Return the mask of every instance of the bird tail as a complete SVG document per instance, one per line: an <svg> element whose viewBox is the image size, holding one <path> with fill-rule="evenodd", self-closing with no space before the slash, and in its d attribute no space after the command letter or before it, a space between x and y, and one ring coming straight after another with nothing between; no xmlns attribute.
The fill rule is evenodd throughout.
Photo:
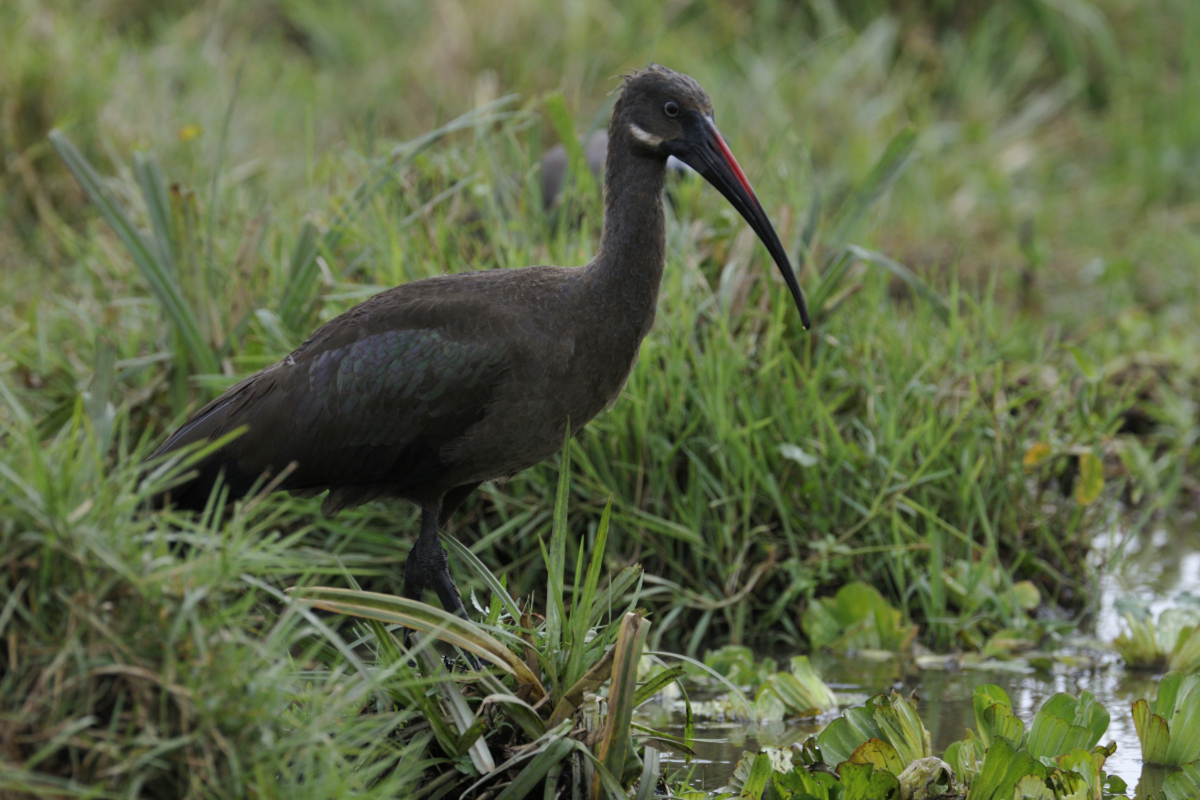
<svg viewBox="0 0 1200 800"><path fill-rule="evenodd" d="M237 499L250 492L255 478L245 475L239 467L230 444L246 430L245 426L233 428L231 417L237 395L235 387L198 412L166 440L146 461L148 471L172 462L187 465L182 473L183 478L151 496L148 504L151 509L160 509L169 505L178 509L196 511L204 509L214 488L219 484L228 487L229 499ZM177 454L178 461L168 458Z"/></svg>

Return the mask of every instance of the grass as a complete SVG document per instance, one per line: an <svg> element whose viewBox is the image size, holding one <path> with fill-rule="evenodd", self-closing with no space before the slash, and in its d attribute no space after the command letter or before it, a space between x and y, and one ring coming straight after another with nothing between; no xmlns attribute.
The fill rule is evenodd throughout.
<svg viewBox="0 0 1200 800"><path fill-rule="evenodd" d="M802 269L818 327L804 334L760 246L714 191L697 181L676 186L659 318L621 401L574 441L564 562L587 562L608 497L613 497L606 568L643 565L650 646L696 654L715 642L802 648L804 609L856 578L874 585L934 649L977 646L999 628L1030 628L1012 587L1031 580L1047 603L1085 611L1092 586L1091 540L1119 519L1132 538L1156 515L1187 515L1197 500L1197 199L1200 12L1187 0L991 3L964 19L919 2L660 6L521 3L501 14L486 0L442 7L369 2L350 15L309 2L149 6L132 0L83 6L17 0L0 10L0 257L0 632L0 749L25 775L96 776L99 796L147 774L146 794L199 796L206 785L266 787L282 763L312 764L303 792L398 793L416 779L402 746L377 734L405 719L357 716L373 685L344 694L348 660L302 684L281 677L310 667L313 616L262 617L285 586L351 577L363 588L395 594L414 514L380 503L325 521L316 502L271 496L227 526L138 514L147 490L136 467L171 426L225 386L287 353L316 325L384 287L445 271L587 261L599 231L599 199L582 187L550 218L536 199L536 161L565 119L581 132L605 119L615 75L655 59L694 75L712 94L720 124ZM516 598L542 597L547 581L540 541L550 528L559 464L550 462L478 493L450 526Z"/></svg>

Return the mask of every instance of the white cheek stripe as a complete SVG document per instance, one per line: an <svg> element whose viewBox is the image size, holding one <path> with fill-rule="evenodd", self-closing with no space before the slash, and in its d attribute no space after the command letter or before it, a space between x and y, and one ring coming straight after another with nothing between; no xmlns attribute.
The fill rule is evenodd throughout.
<svg viewBox="0 0 1200 800"><path fill-rule="evenodd" d="M634 123L629 123L629 129L633 136L642 143L651 147L657 148L662 143L663 139L642 129Z"/></svg>

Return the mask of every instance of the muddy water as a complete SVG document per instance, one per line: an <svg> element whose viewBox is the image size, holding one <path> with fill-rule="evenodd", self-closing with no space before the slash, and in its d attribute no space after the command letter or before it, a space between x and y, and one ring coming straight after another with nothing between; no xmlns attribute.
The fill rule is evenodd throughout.
<svg viewBox="0 0 1200 800"><path fill-rule="evenodd" d="M1155 612L1170 606L1172 599L1182 592L1200 593L1200 525L1194 517L1177 520L1175 529L1157 528L1123 542L1117 533L1096 543L1098 560L1123 546L1124 556L1101 567L1099 610L1089 635L1071 643L1066 651L1078 655L1078 661L1038 670L1020 664L1001 669L915 670L893 662L863 663L851 659L817 655L811 659L822 675L840 693L862 693L850 703L861 703L865 696L894 689L917 692L919 712L939 754L974 724L971 696L975 685L992 682L1006 689L1018 717L1028 724L1042 704L1053 693L1091 691L1110 713L1112 719L1102 742L1115 741L1118 749L1105 767L1108 772L1124 778L1132 790L1141 772L1140 750L1129 709L1135 700L1154 697L1158 676L1124 669L1119 659L1100 644L1115 637L1123 627L1113 603L1123 595L1134 594L1147 601ZM696 735L706 741L697 742L690 766L685 768L681 757L663 754L669 766L690 769L692 785L707 790L723 787L744 752L801 741L822 729L829 719L764 726L697 721ZM649 723L682 733L677 714L667 705L642 707Z"/></svg>

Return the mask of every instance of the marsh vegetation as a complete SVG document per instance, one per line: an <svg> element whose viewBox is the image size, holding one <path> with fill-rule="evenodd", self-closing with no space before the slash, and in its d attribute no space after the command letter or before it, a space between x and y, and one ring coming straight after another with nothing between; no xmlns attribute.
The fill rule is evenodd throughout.
<svg viewBox="0 0 1200 800"><path fill-rule="evenodd" d="M1200 487L1200 281L1200 6L1189 0L947 3L892 1L725 3L366 2L353 9L302 0L186 3L11 1L0 6L0 732L0 795L79 797L490 797L681 785L688 768L658 752L686 753L702 722L662 731L631 712L659 690L737 695L700 663L727 644L785 656L751 688L770 683L783 719L798 713L791 657L823 649L962 661L1055 658L1113 602L1106 576L1153 547L1155 530L1195 531ZM578 177L549 211L539 197L541 154L604 123L617 75L653 60L693 75L711 92L721 123L796 263L817 324L804 333L764 252L721 198L698 180L672 182L666 272L657 320L621 400L570 443L568 456L479 491L452 525L457 574L476 623L455 641L491 653L487 677L443 669L433 653L453 624L395 604L416 514L381 502L326 520L319 502L272 494L199 517L139 510L168 474L139 466L171 426L228 386L293 349L316 326L386 287L442 272L585 262L595 249L602 205L576 147L567 146ZM944 758L958 781L985 772L993 741L1058 797L1105 791L1098 721L1075 689L1040 724L1086 729L1063 751L1029 741L1038 720L1001 714L1008 700L985 689L971 742L949 755L890 735L857 780L887 782L918 758ZM1185 597L1171 617L1128 601L1120 656L1150 670L1196 670L1196 613ZM1106 714L1155 729L1164 770L1194 762L1174 725L1194 725L1191 684L1154 673L1143 709L1108 707ZM744 762L757 796L855 796L808 769L855 751L843 747ZM397 651L395 623L436 631L414 655ZM1195 765L1146 786L1187 793ZM870 707L908 720L905 697L886 695ZM1115 655L1087 669L1119 669Z"/></svg>

